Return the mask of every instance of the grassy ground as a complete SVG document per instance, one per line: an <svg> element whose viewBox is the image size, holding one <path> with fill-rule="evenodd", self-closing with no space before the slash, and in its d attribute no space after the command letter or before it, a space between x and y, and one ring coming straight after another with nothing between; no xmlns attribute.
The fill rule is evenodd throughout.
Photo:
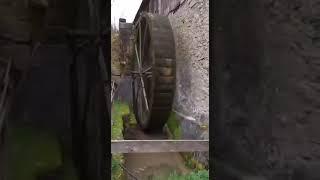
<svg viewBox="0 0 320 180"><path fill-rule="evenodd" d="M193 171L190 173L183 175L179 174L175 172L172 172L169 176L165 177L153 177L152 180L208 180L209 178L209 174L207 170L202 170L200 171Z"/></svg>
<svg viewBox="0 0 320 180"><path fill-rule="evenodd" d="M172 173L169 177L168 180L208 180L209 178L209 174L207 170L203 170L199 171L195 171L190 173L191 174L184 175L180 175L176 173Z"/></svg>
<svg viewBox="0 0 320 180"><path fill-rule="evenodd" d="M123 139L123 122L124 124L122 117L129 114L130 112L129 107L127 104L116 101L115 101L113 105L112 106L112 114L111 114L113 122L112 127L112 135L111 133L112 140L119 140ZM124 162L123 155L121 154L114 154L112 158L112 179L115 180L119 180L123 178L123 171L120 165L122 165Z"/></svg>

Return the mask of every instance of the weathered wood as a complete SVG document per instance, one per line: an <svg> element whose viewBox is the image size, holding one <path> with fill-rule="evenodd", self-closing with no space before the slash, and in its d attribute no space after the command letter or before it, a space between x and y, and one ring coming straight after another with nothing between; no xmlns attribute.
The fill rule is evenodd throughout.
<svg viewBox="0 0 320 180"><path fill-rule="evenodd" d="M209 150L209 141L207 140L112 140L111 143L111 152L114 153L151 153L172 152L205 152Z"/></svg>

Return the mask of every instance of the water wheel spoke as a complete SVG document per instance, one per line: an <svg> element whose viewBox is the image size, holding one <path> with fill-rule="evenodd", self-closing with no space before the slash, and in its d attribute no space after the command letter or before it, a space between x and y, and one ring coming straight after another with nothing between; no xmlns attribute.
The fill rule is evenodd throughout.
<svg viewBox="0 0 320 180"><path fill-rule="evenodd" d="M136 56L137 57L138 69L138 74L142 73L141 72L141 67L140 60L137 48L136 44L135 46Z"/></svg>
<svg viewBox="0 0 320 180"><path fill-rule="evenodd" d="M139 86L136 82L135 80L134 85L135 90L134 93L135 94L134 103L137 104L138 102L139 95L138 97L139 93Z"/></svg>
<svg viewBox="0 0 320 180"><path fill-rule="evenodd" d="M137 56L138 67L139 77L141 85L143 91L143 95L145 103L145 105L148 112L149 110L149 109L147 97L144 84L143 75L141 71L142 67L141 69L141 62L138 56L137 48L135 45L135 48Z"/></svg>
<svg viewBox="0 0 320 180"><path fill-rule="evenodd" d="M152 66L149 67L142 71L143 74L151 73Z"/></svg>
<svg viewBox="0 0 320 180"><path fill-rule="evenodd" d="M111 102L113 102L114 92L115 84L114 86L114 81L112 81L111 86Z"/></svg>
<svg viewBox="0 0 320 180"><path fill-rule="evenodd" d="M148 101L146 93L146 89L145 89L143 77L142 76L140 77L141 83L141 88L143 93L143 97L147 111L149 111Z"/></svg>
<svg viewBox="0 0 320 180"><path fill-rule="evenodd" d="M138 110L138 111L140 118L142 114L141 107L142 109L141 98L141 87L138 82L138 86L137 99L137 103L139 107Z"/></svg>
<svg viewBox="0 0 320 180"><path fill-rule="evenodd" d="M147 26L146 24L144 27L143 38L143 42L142 40L143 43L143 47L142 45L143 51L143 55L146 55L145 54L145 50L146 42ZM144 56L143 56L143 57L141 61L142 65L144 62L145 56ZM147 57L148 59L148 56Z"/></svg>
<svg viewBox="0 0 320 180"><path fill-rule="evenodd" d="M142 67L142 43L141 39L142 41L141 34L142 36L141 27L141 23L139 20L139 51L140 55L139 53L140 57L139 55L140 61L140 70Z"/></svg>

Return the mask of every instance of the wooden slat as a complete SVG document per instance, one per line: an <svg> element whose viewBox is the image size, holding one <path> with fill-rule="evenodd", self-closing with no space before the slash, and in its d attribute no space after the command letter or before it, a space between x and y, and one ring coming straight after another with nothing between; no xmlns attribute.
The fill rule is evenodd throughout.
<svg viewBox="0 0 320 180"><path fill-rule="evenodd" d="M114 153L152 153L173 152L205 152L209 150L209 141L207 140L112 140L111 143L111 152Z"/></svg>

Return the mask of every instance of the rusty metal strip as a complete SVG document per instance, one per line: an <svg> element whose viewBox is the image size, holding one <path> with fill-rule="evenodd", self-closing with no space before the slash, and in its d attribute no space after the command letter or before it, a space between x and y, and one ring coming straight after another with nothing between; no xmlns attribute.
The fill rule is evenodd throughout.
<svg viewBox="0 0 320 180"><path fill-rule="evenodd" d="M209 151L209 141L207 140L112 140L111 143L111 153L155 153L176 152L205 152Z"/></svg>

